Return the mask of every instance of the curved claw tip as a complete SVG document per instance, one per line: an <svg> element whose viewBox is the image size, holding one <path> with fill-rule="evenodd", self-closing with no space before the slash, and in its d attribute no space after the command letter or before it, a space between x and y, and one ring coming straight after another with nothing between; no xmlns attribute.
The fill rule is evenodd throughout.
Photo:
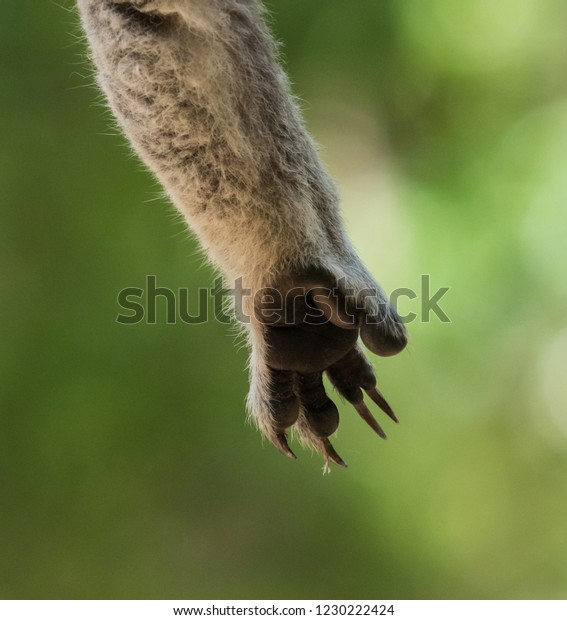
<svg viewBox="0 0 567 620"><path fill-rule="evenodd" d="M297 457L294 453L289 446L285 433L279 433L270 438L272 443L278 450L281 453L285 456L291 459L297 459Z"/></svg>
<svg viewBox="0 0 567 620"><path fill-rule="evenodd" d="M392 419L395 423L399 423L398 419L390 406L383 396L376 387L366 390L369 396L382 411Z"/></svg>
<svg viewBox="0 0 567 620"><path fill-rule="evenodd" d="M339 466L344 467L348 467L347 463L341 458L332 445L329 440L325 438L326 439L322 439L322 443L323 449L327 458L332 462Z"/></svg>
<svg viewBox="0 0 567 620"><path fill-rule="evenodd" d="M376 434L386 441L387 437L384 431L378 423L364 402L361 401L357 403L352 403L360 417L376 432Z"/></svg>

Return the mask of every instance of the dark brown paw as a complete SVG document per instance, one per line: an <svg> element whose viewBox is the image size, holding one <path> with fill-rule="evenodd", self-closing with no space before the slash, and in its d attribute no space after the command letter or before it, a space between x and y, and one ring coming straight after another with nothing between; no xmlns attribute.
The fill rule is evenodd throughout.
<svg viewBox="0 0 567 620"><path fill-rule="evenodd" d="M399 422L393 411L376 386L376 379L371 365L357 344L359 335L373 352L386 356L400 352L408 342L405 330L394 309L384 303L382 315L368 316L364 305L358 307L354 295L350 301L338 288L321 286L326 282L314 279L307 281L307 287L273 287L259 300L255 312L266 348L264 361L268 369L267 406L270 413L268 437L285 456L295 457L288 444L286 430L292 428L297 431L300 439L324 455L325 461L347 466L328 439L338 429L339 417L338 409L326 393L323 382L323 373L327 373L328 378L342 397L352 404L359 415L381 438L386 439L386 434L371 412L364 400L364 393L395 422Z"/></svg>

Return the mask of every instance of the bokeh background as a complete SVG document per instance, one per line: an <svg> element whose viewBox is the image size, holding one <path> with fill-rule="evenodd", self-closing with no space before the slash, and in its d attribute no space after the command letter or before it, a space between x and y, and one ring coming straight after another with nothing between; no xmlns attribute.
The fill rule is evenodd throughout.
<svg viewBox="0 0 567 620"><path fill-rule="evenodd" d="M335 445L351 467L322 477L320 459L302 450L297 463L284 459L245 422L246 351L236 348L230 329L213 321L204 326L167 325L162 305L156 325L119 326L117 292L125 286L145 287L146 274L156 274L159 285L194 290L215 278L171 207L115 130L95 88L71 0L4 2L0 24L0 287L1 321L0 356L0 596L7 598L554 598L567 596L567 72L566 3L562 0L403 0L308 0L269 0L273 23L297 95L302 99L308 124L341 188L347 225L360 254L389 292L401 286L419 290L421 274L430 274L432 288L451 287L441 304L452 322L411 322L411 346L396 359L375 360L381 386L402 420L399 428L385 423L391 439L381 443L346 406ZM404 301L400 310L419 312L419 300Z"/></svg>

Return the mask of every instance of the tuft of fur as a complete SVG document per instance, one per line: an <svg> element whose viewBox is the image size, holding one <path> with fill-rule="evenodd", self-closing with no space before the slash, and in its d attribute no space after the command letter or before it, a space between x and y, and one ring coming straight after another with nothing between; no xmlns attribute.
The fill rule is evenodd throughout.
<svg viewBox="0 0 567 620"><path fill-rule="evenodd" d="M121 127L139 155L167 190L168 195L197 235L210 260L233 282L242 277L243 286L254 292L277 282L285 274L302 273L312 268L323 270L356 292L371 288L379 291L379 298L365 298L367 315L385 317L385 329L393 338L405 339L404 328L379 287L358 258L346 236L339 211L339 194L306 130L286 76L278 62L278 49L264 21L262 5L255 0L77 0L100 84ZM272 432L265 328L253 319L247 330L251 352L250 363L251 385L247 408L262 432L269 438ZM298 430L309 443L309 431L302 432Z"/></svg>

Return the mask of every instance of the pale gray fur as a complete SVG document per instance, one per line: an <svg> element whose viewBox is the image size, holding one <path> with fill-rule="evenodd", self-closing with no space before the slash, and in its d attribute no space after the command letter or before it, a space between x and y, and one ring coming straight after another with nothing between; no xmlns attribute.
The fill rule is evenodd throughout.
<svg viewBox="0 0 567 620"><path fill-rule="evenodd" d="M277 282L279 276L315 267L326 269L356 291L370 288L381 289L357 257L346 236L338 208L338 193L306 131L296 101L290 93L289 83L277 60L277 48L263 20L261 5L255 0L78 0L82 22L88 38L99 81L114 113L134 148L168 191L170 198L197 234L210 260L232 281L241 276L244 286L254 291ZM270 436L264 339L261 326L253 320L247 331L252 352L250 360L251 386L247 408L262 432ZM150 26L123 19L131 4L148 15ZM403 335L403 327L388 309L384 327L398 337ZM378 306L381 300L366 297L368 315L385 314Z"/></svg>

